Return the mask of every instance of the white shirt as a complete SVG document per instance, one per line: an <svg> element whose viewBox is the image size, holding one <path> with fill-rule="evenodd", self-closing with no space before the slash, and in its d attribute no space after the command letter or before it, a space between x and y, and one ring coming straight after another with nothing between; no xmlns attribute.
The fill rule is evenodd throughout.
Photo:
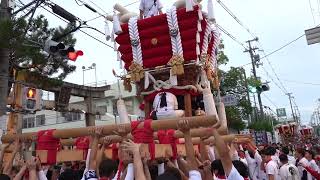
<svg viewBox="0 0 320 180"><path fill-rule="evenodd" d="M319 168L315 161L316 160L312 160L308 162L308 166L312 168L314 170L318 172L319 172ZM313 180L314 178L313 177L309 172L308 174L308 180Z"/></svg>
<svg viewBox="0 0 320 180"><path fill-rule="evenodd" d="M281 180L298 180L300 179L299 176L298 168L294 165L289 163L282 165L280 169L280 174ZM291 173L290 171L291 169Z"/></svg>
<svg viewBox="0 0 320 180"><path fill-rule="evenodd" d="M281 179L279 173L279 169L278 164L274 161L272 160L268 162L265 169L266 169L266 173L268 177L268 175L272 175L274 176L274 180L279 180Z"/></svg>
<svg viewBox="0 0 320 180"><path fill-rule="evenodd" d="M267 176L265 172L263 171L265 170L261 170L262 157L261 156L258 152L257 150L254 157L257 162L258 166L258 180L267 180Z"/></svg>
<svg viewBox="0 0 320 180"><path fill-rule="evenodd" d="M288 159L288 163L294 165L295 165L296 161L296 160L293 156L289 155L287 155Z"/></svg>
<svg viewBox="0 0 320 180"><path fill-rule="evenodd" d="M303 175L303 171L305 170L302 166L298 166L299 176L300 174L300 180ZM299 161L299 163L309 165L309 163L307 159L303 157L303 159L302 157Z"/></svg>
<svg viewBox="0 0 320 180"><path fill-rule="evenodd" d="M140 5L139 9L142 11L143 11L144 18L146 18L158 15L159 13L159 9L160 11L163 7L163 6L160 1L161 0L140 0Z"/></svg>
<svg viewBox="0 0 320 180"><path fill-rule="evenodd" d="M227 180L243 180L244 179L233 165L232 168L228 177L227 176Z"/></svg>
<svg viewBox="0 0 320 180"><path fill-rule="evenodd" d="M200 172L195 170L191 170L190 172L189 170L189 180L202 180L202 178Z"/></svg>
<svg viewBox="0 0 320 180"><path fill-rule="evenodd" d="M256 159L250 157L249 153L247 152L249 151L245 151L245 155L248 165L247 163L251 179L254 180L259 180L258 176L259 168L258 164L256 160Z"/></svg>
<svg viewBox="0 0 320 180"><path fill-rule="evenodd" d="M160 104L162 95L164 93L158 93L155 98L153 104L153 108L156 112L157 110L157 115L167 115L172 114L173 111L178 109L178 104L177 99L175 95L169 92L165 92L166 94L166 98L167 106L160 108Z"/></svg>

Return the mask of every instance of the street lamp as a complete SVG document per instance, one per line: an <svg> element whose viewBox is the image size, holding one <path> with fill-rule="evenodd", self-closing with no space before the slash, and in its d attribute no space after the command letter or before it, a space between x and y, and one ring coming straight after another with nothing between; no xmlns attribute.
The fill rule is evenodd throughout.
<svg viewBox="0 0 320 180"><path fill-rule="evenodd" d="M84 81L84 72L90 70L94 69L95 71L95 87L97 87L97 78L96 65L94 62L92 65L86 68L85 66L82 66L83 74L83 86L85 82Z"/></svg>

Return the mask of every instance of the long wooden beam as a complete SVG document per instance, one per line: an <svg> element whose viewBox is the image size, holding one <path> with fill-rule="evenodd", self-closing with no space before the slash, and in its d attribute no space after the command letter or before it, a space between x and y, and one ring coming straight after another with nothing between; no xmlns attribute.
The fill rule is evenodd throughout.
<svg viewBox="0 0 320 180"><path fill-rule="evenodd" d="M158 120L152 121L151 126L151 127L154 131L172 129L178 129L178 123L180 120L184 120L188 121L190 128L194 128L205 127L211 126L217 123L217 119L216 116L198 116L194 117L187 117L170 119L162 120ZM89 133L89 128L91 127L85 127L83 128L63 129L59 130L55 130L53 133L53 137L63 139L79 137L91 135ZM2 143L8 143L14 141L17 137L21 137L23 139L27 139L32 140L33 137L37 135L36 131L33 133L13 134L9 134L2 136L1 141L2 139ZM117 130L117 125L108 125L104 126L100 126L103 128L102 134L105 135L110 135L114 134L114 131ZM127 133L131 133L131 124L129 123L125 123L127 124L123 124L124 128ZM144 124L142 121L138 126L138 128L143 128Z"/></svg>
<svg viewBox="0 0 320 180"><path fill-rule="evenodd" d="M227 142L240 142L244 140L250 139L251 137L247 135L231 134L229 135L222 135L222 139ZM76 139L62 139L60 142L62 146L71 146L75 145L75 143ZM115 135L109 137L112 143L122 142L122 137ZM204 141L205 144L215 143L215 141L214 137L210 137L205 140ZM192 140L193 144L200 144L201 138L199 137L193 137ZM184 139L180 137L179 142L180 143L184 144ZM99 142L99 143L103 143L103 138L101 138Z"/></svg>

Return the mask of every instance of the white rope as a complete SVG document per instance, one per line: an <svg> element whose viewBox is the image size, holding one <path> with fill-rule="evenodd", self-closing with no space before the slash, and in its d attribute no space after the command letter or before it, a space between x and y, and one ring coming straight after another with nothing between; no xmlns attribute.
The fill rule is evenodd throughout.
<svg viewBox="0 0 320 180"><path fill-rule="evenodd" d="M133 56L133 61L138 64L143 65L142 55L141 44L139 36L139 34L137 22L137 17L134 17L130 18L128 23L130 39L131 43L132 50Z"/></svg>
<svg viewBox="0 0 320 180"><path fill-rule="evenodd" d="M208 49L209 42L211 38L211 30L212 32L210 25L207 23L205 32L202 46L202 50L201 54L206 53L207 53Z"/></svg>
<svg viewBox="0 0 320 180"><path fill-rule="evenodd" d="M176 38L177 50L177 54L183 56L183 51L181 39L181 36L179 28L178 20L177 16L177 12L176 8L173 8L172 15L172 17L173 21L172 21L175 28L177 28L178 32L176 37L174 38Z"/></svg>
<svg viewBox="0 0 320 180"><path fill-rule="evenodd" d="M194 85L179 86L170 84L170 81L168 80L164 81L160 80L156 80L151 74L152 73L145 73L146 77L144 78L147 78L153 82L153 86L154 90L146 92L143 92L140 94L144 95L148 95L154 92L159 91L163 89L169 89L173 88L182 90L189 89L196 91L197 91L197 87L193 86Z"/></svg>
<svg viewBox="0 0 320 180"><path fill-rule="evenodd" d="M166 14L167 18L168 25L170 33L173 31L174 31L174 26L171 14L172 14L172 9L168 9ZM177 53L177 46L175 38L170 34L172 48L172 52L173 54Z"/></svg>
<svg viewBox="0 0 320 180"><path fill-rule="evenodd" d="M214 24L214 28L212 28L212 33L213 39L214 43L213 41L213 46L211 54L211 62L213 70L216 70L218 67L217 58L215 53L216 47L217 49L220 42L220 34L217 27Z"/></svg>

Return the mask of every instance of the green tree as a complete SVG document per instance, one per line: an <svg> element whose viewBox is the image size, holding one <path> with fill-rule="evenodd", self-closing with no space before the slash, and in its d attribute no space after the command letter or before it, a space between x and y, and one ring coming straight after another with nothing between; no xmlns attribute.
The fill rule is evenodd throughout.
<svg viewBox="0 0 320 180"><path fill-rule="evenodd" d="M231 67L229 71L224 71L220 70L221 83L220 87L222 96L229 95L235 96L237 100L239 100L237 105L235 106L226 107L226 113L228 121L229 127L230 127L237 130L241 130L245 128L245 123L241 120L245 119L248 119L248 117L251 113L252 112L252 108L250 102L247 98L247 92L246 87L245 78L243 74L244 70L243 68L235 67Z"/></svg>
<svg viewBox="0 0 320 180"><path fill-rule="evenodd" d="M74 26L74 24L70 24L65 28L60 27L56 28L49 28L49 21L42 15L32 19L28 26L27 21L23 18L15 18L10 21L0 21L0 48L10 48L10 76L12 76L12 69L15 69L19 71L27 71L43 78L44 80L48 77L54 77L58 81L62 81L69 74L75 70L76 66L68 64L68 60L58 56L48 54L43 50L45 42L48 38L55 38L70 31ZM76 40L71 33L59 41L67 45L75 45Z"/></svg>
<svg viewBox="0 0 320 180"><path fill-rule="evenodd" d="M254 121L248 125L248 128L253 129L258 131L262 131L262 130L270 132L274 131L273 130L273 126L277 125L278 123L277 119L273 116L266 114L265 114L263 118L259 117L257 121Z"/></svg>
<svg viewBox="0 0 320 180"><path fill-rule="evenodd" d="M229 127L236 130L241 130L245 128L245 124L242 119L248 119L248 115L252 113L252 108L250 103L247 99L247 95L245 79L243 72L244 72L244 68L235 67L231 67L229 71L219 70L218 75L221 79L220 88L220 95L223 96L228 95L232 95L236 97L240 102L235 106L225 107ZM218 48L217 60L218 65L225 65L229 62L229 58L227 56L224 52L224 44L222 39ZM216 96L218 92L214 92Z"/></svg>

